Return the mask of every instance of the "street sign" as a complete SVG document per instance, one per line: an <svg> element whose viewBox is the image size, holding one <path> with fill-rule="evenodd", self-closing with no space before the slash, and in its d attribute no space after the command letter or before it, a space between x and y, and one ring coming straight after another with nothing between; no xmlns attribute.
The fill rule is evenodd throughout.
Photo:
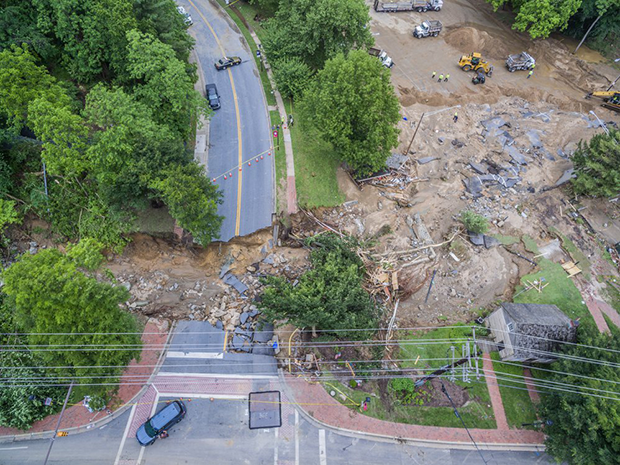
<svg viewBox="0 0 620 465"><path fill-rule="evenodd" d="M273 137L276 138L278 137L278 131L275 131L274 129L273 133Z"/></svg>

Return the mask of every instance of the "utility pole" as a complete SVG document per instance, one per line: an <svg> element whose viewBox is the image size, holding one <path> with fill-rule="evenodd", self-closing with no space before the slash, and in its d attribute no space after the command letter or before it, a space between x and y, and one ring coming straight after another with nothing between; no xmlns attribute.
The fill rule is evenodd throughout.
<svg viewBox="0 0 620 465"><path fill-rule="evenodd" d="M74 380L72 380L70 385L60 414L57 422L53 437L51 439L50 443L45 460L43 465L47 465L47 464L54 442L58 432L62 417L66 408L74 383Z"/></svg>
<svg viewBox="0 0 620 465"><path fill-rule="evenodd" d="M607 89L607 91L609 91L613 88L616 83L620 78L620 74L612 83ZM615 63L620 62L620 58L618 58L614 60Z"/></svg>
<svg viewBox="0 0 620 465"><path fill-rule="evenodd" d="M409 145L405 154L406 155L408 155L412 144L415 137L421 124L423 118L425 114L426 113L422 113L421 117L416 128L412 137Z"/></svg>

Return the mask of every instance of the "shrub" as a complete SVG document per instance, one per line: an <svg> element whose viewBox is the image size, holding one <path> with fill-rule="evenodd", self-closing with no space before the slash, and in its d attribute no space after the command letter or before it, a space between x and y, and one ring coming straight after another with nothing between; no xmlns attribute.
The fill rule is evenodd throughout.
<svg viewBox="0 0 620 465"><path fill-rule="evenodd" d="M478 234L483 234L487 232L489 227L488 219L481 215L475 213L471 211L466 210L466 211L461 212L461 220L464 225L468 231Z"/></svg>

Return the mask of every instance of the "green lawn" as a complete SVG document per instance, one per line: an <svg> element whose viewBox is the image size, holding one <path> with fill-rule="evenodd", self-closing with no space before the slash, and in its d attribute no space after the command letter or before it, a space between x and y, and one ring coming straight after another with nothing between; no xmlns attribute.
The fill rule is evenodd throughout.
<svg viewBox="0 0 620 465"><path fill-rule="evenodd" d="M281 140L279 150L274 150L273 154L275 158L276 192L277 198L278 211L286 210L287 206L286 187L287 176L286 161L286 153L284 145ZM272 127L280 123L280 117L279 112L275 110L269 111ZM284 187L282 192L280 187ZM276 145L274 141L274 147Z"/></svg>
<svg viewBox="0 0 620 465"><path fill-rule="evenodd" d="M504 235L498 234L496 234L491 236L497 239L504 245L511 245L520 242L520 238L519 237Z"/></svg>
<svg viewBox="0 0 620 465"><path fill-rule="evenodd" d="M559 308L569 317L573 319L579 318L586 319L592 318L588 310L586 305L582 303L582 297L572 280L568 276L562 266L542 257L537 260L540 271L521 277L521 285L516 287L514 303L553 304ZM535 289L531 289L525 292L521 292L527 285L528 279L530 282L539 281L543 278L548 284L540 293Z"/></svg>
<svg viewBox="0 0 620 465"><path fill-rule="evenodd" d="M502 363L498 352L492 352L493 366L495 372L498 377L515 379L511 382L504 379L498 381L499 388L503 403L505 412L509 426L515 428L521 428L522 423L531 423L537 420L536 410L530 398L523 379L523 367L510 364Z"/></svg>

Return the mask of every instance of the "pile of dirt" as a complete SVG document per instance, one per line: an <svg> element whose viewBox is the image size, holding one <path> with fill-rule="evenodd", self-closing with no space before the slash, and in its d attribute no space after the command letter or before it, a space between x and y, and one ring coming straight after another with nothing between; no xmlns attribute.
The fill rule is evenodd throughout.
<svg viewBox="0 0 620 465"><path fill-rule="evenodd" d="M465 54L476 52L482 53L484 59L488 57L495 59L501 59L505 60L510 53L508 48L505 44L503 40L498 40L485 31L481 31L472 27L457 27L451 29L444 37L446 43Z"/></svg>

